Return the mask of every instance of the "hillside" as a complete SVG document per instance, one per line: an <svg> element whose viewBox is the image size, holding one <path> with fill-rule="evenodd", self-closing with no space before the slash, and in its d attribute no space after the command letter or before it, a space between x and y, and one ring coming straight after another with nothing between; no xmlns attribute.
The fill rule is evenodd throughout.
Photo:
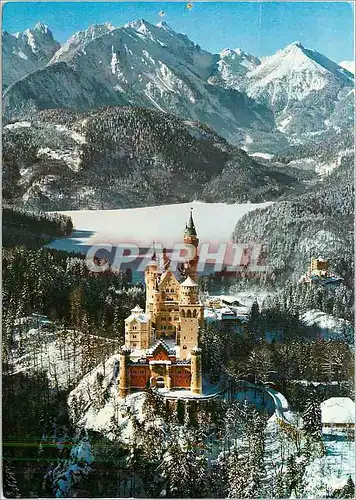
<svg viewBox="0 0 356 500"><path fill-rule="evenodd" d="M345 128L336 132L329 131L309 139L302 144L295 144L279 151L271 158L274 163L282 165L289 170L295 169L317 173L319 177L324 178L334 170L343 165L352 166L354 159L354 137L353 128L349 128Z"/></svg>
<svg viewBox="0 0 356 500"><path fill-rule="evenodd" d="M4 199L28 207L49 210L100 209L121 208L188 202L195 199L203 201L256 202L271 200L294 189L301 181L270 166L260 164L241 150L232 146L206 126L197 122L183 121L161 112L140 108L123 107L119 108L106 108L82 115L63 110L51 110L40 112L32 120L12 123L4 126L3 145L3 175Z"/></svg>
<svg viewBox="0 0 356 500"><path fill-rule="evenodd" d="M242 218L237 224L233 235L234 241L239 242L257 241L265 244L267 249L267 262L270 267L271 279L279 284L292 276L297 279L306 269L311 256L321 256L331 260L334 271L344 278L346 286L353 287L353 167L352 162L333 171L329 177L298 197L293 197L289 200L276 203L265 209L255 211Z"/></svg>
<svg viewBox="0 0 356 500"><path fill-rule="evenodd" d="M73 225L71 220L68 216L60 214L33 213L8 206L3 206L2 213L2 245L6 248L18 245L24 245L29 248L38 248L51 241L57 238L69 235L73 229Z"/></svg>

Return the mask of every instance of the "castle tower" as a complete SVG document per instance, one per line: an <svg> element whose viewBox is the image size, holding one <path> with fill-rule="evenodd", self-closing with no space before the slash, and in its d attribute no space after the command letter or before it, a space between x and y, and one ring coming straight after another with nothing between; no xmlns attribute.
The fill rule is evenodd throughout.
<svg viewBox="0 0 356 500"><path fill-rule="evenodd" d="M193 280L197 280L198 254L198 247L199 241L195 227L192 214L192 208L191 210L189 220L185 227L184 234L184 242L188 248L189 261L185 263L184 268L184 273L186 276L190 276Z"/></svg>
<svg viewBox="0 0 356 500"><path fill-rule="evenodd" d="M201 353L201 349L195 346L191 351L191 391L195 394L202 394L202 370Z"/></svg>
<svg viewBox="0 0 356 500"><path fill-rule="evenodd" d="M189 276L180 286L180 304L183 305L190 305L197 304L198 302L198 286L196 282Z"/></svg>
<svg viewBox="0 0 356 500"><path fill-rule="evenodd" d="M125 319L125 345L133 349L146 349L149 347L151 334L150 329L150 320L148 315L138 306L134 307L136 308L131 309L131 313L129 317Z"/></svg>
<svg viewBox="0 0 356 500"><path fill-rule="evenodd" d="M198 285L194 282L190 276L180 285L180 299L179 303L180 315L180 358L185 359L189 358L191 351L198 342L198 335L202 312L202 306L199 304L197 296L198 292Z"/></svg>
<svg viewBox="0 0 356 500"><path fill-rule="evenodd" d="M129 390L128 370L128 366L130 358L130 350L124 346L119 350L119 358L120 362L119 367L119 397L124 399L127 395Z"/></svg>
<svg viewBox="0 0 356 500"><path fill-rule="evenodd" d="M153 309L155 293L157 288L157 282L159 271L156 257L156 253L154 253L151 260L145 270L145 275L146 297L146 314L151 313Z"/></svg>

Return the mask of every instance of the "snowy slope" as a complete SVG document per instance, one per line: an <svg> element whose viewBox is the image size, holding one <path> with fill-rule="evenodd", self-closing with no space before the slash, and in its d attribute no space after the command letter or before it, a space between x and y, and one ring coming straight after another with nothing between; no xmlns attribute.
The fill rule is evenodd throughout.
<svg viewBox="0 0 356 500"><path fill-rule="evenodd" d="M331 492L335 489L339 489L345 486L350 475L355 481L355 444L352 437L347 438L346 433L334 431L330 436L325 436L324 444L326 448L326 452L325 456L315 459L311 464L307 466L305 476L305 495L309 498L324 498L329 497Z"/></svg>
<svg viewBox="0 0 356 500"><path fill-rule="evenodd" d="M352 324L348 321L341 318L336 318L336 317L316 309L312 309L302 314L301 319L305 324L309 326L316 325L321 329L323 338L342 338L343 332L348 332L352 338Z"/></svg>
<svg viewBox="0 0 356 500"><path fill-rule="evenodd" d="M59 50L55 53L50 62L53 63L63 60L69 60L72 54L76 51L84 50L85 45L96 38L115 29L109 22L103 24L97 25L93 25L89 26L86 30L79 31L75 33L61 46Z"/></svg>
<svg viewBox="0 0 356 500"><path fill-rule="evenodd" d="M245 52L239 48L234 49L224 49L219 55L220 57L217 63L217 68L212 76L210 77L209 82L227 87L228 88L243 89L244 85L244 81L246 74L256 68L261 62L258 58Z"/></svg>
<svg viewBox="0 0 356 500"><path fill-rule="evenodd" d="M300 42L296 42L289 45L275 54L264 59L262 63L253 70L247 74L248 82L248 91L250 95L261 98L261 96L265 97L275 109L285 106L289 100L301 100L311 93L325 88L328 84L331 76L342 85L351 85L353 77L349 72L324 56L317 52L305 48Z"/></svg>
<svg viewBox="0 0 356 500"><path fill-rule="evenodd" d="M332 103L338 102L338 93L345 87L353 87L353 75L348 71L318 52L305 48L299 41L289 45L272 56L264 58L261 64L247 74L246 90L249 95L273 109L278 115L279 127L281 131L292 133L302 129L300 121L302 112L307 111L307 107L312 108L313 113L305 114L304 119L307 123L305 130L311 132L325 128L325 120L333 109Z"/></svg>
<svg viewBox="0 0 356 500"><path fill-rule="evenodd" d="M3 71L2 75L4 88L19 80L28 74L44 66L59 48L60 44L54 40L52 33L47 26L41 23L37 23L34 28L13 34L2 32L2 53Z"/></svg>
<svg viewBox="0 0 356 500"><path fill-rule="evenodd" d="M355 61L351 61L345 60L346 61L341 61L339 64L341 67L345 69L351 73L355 74Z"/></svg>
<svg viewBox="0 0 356 500"><path fill-rule="evenodd" d="M335 122L334 115L340 115L352 116L352 105L344 102L346 97L353 87L353 74L349 71L316 51L306 48L299 42L294 42L270 56L259 59L245 53L239 49L235 51L227 50L223 51L217 64L218 69L209 80L214 84L243 91L275 112L279 131L289 136L297 136L314 134L331 127L335 127L340 124Z"/></svg>
<svg viewBox="0 0 356 500"><path fill-rule="evenodd" d="M49 329L35 328L24 324L22 327L18 326L16 330L14 347L11 353L11 361L12 373L35 373L43 370L47 375L51 387L65 390L77 383L87 371L88 348L91 350L92 362L96 363L118 349L118 344L115 340L89 335L85 336L77 331L62 331L53 326Z"/></svg>

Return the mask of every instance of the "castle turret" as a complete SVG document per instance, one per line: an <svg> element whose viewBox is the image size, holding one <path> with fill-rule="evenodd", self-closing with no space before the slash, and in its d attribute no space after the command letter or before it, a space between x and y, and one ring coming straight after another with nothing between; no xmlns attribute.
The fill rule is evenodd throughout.
<svg viewBox="0 0 356 500"><path fill-rule="evenodd" d="M197 345L198 339L198 335L200 324L200 320L202 313L202 307L198 300L198 285L194 282L190 276L180 285L180 300L179 304L180 314L180 355L181 359L188 359L192 348Z"/></svg>
<svg viewBox="0 0 356 500"><path fill-rule="evenodd" d="M119 369L119 397L124 399L127 395L129 390L128 370L128 366L130 359L130 350L124 346L119 351L120 360Z"/></svg>
<svg viewBox="0 0 356 500"><path fill-rule="evenodd" d="M125 346L135 349L144 349L148 348L151 338L151 328L149 315L148 315L138 306L134 307L136 308L131 309L131 313L129 317L125 319Z"/></svg>
<svg viewBox="0 0 356 500"><path fill-rule="evenodd" d="M186 276L190 276L193 280L197 280L198 255L198 249L199 241L194 223L191 209L189 220L185 227L184 234L184 242L188 249L189 260L185 264L183 267L183 271Z"/></svg>
<svg viewBox="0 0 356 500"><path fill-rule="evenodd" d="M149 313L153 311L154 298L157 287L157 283L159 272L156 256L156 253L154 253L151 260L147 266L145 270L145 275L146 297L146 313Z"/></svg>
<svg viewBox="0 0 356 500"><path fill-rule="evenodd" d="M202 394L202 370L201 353L201 349L195 346L191 351L191 391L195 394Z"/></svg>
<svg viewBox="0 0 356 500"><path fill-rule="evenodd" d="M183 305L188 305L197 304L198 302L198 286L196 282L189 276L188 277L180 286L181 293L180 296L180 304Z"/></svg>

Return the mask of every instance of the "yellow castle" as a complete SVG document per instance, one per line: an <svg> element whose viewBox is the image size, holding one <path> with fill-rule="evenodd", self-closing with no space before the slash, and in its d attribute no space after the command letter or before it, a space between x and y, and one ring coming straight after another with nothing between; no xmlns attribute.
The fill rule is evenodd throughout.
<svg viewBox="0 0 356 500"><path fill-rule="evenodd" d="M198 262L198 247L199 243L191 211L184 233L184 244L187 246L189 257L180 268L178 278L170 268L170 261L164 248L162 265L158 264L155 252L145 271L146 301L145 311L138 306L131 310L131 314L125 321L125 345L120 352L120 374L119 395L124 398L130 390L146 388L148 385L167 389L189 389L196 394L202 394L201 354L198 344L199 328L203 325L204 317L203 307L198 298L197 270Z"/></svg>

